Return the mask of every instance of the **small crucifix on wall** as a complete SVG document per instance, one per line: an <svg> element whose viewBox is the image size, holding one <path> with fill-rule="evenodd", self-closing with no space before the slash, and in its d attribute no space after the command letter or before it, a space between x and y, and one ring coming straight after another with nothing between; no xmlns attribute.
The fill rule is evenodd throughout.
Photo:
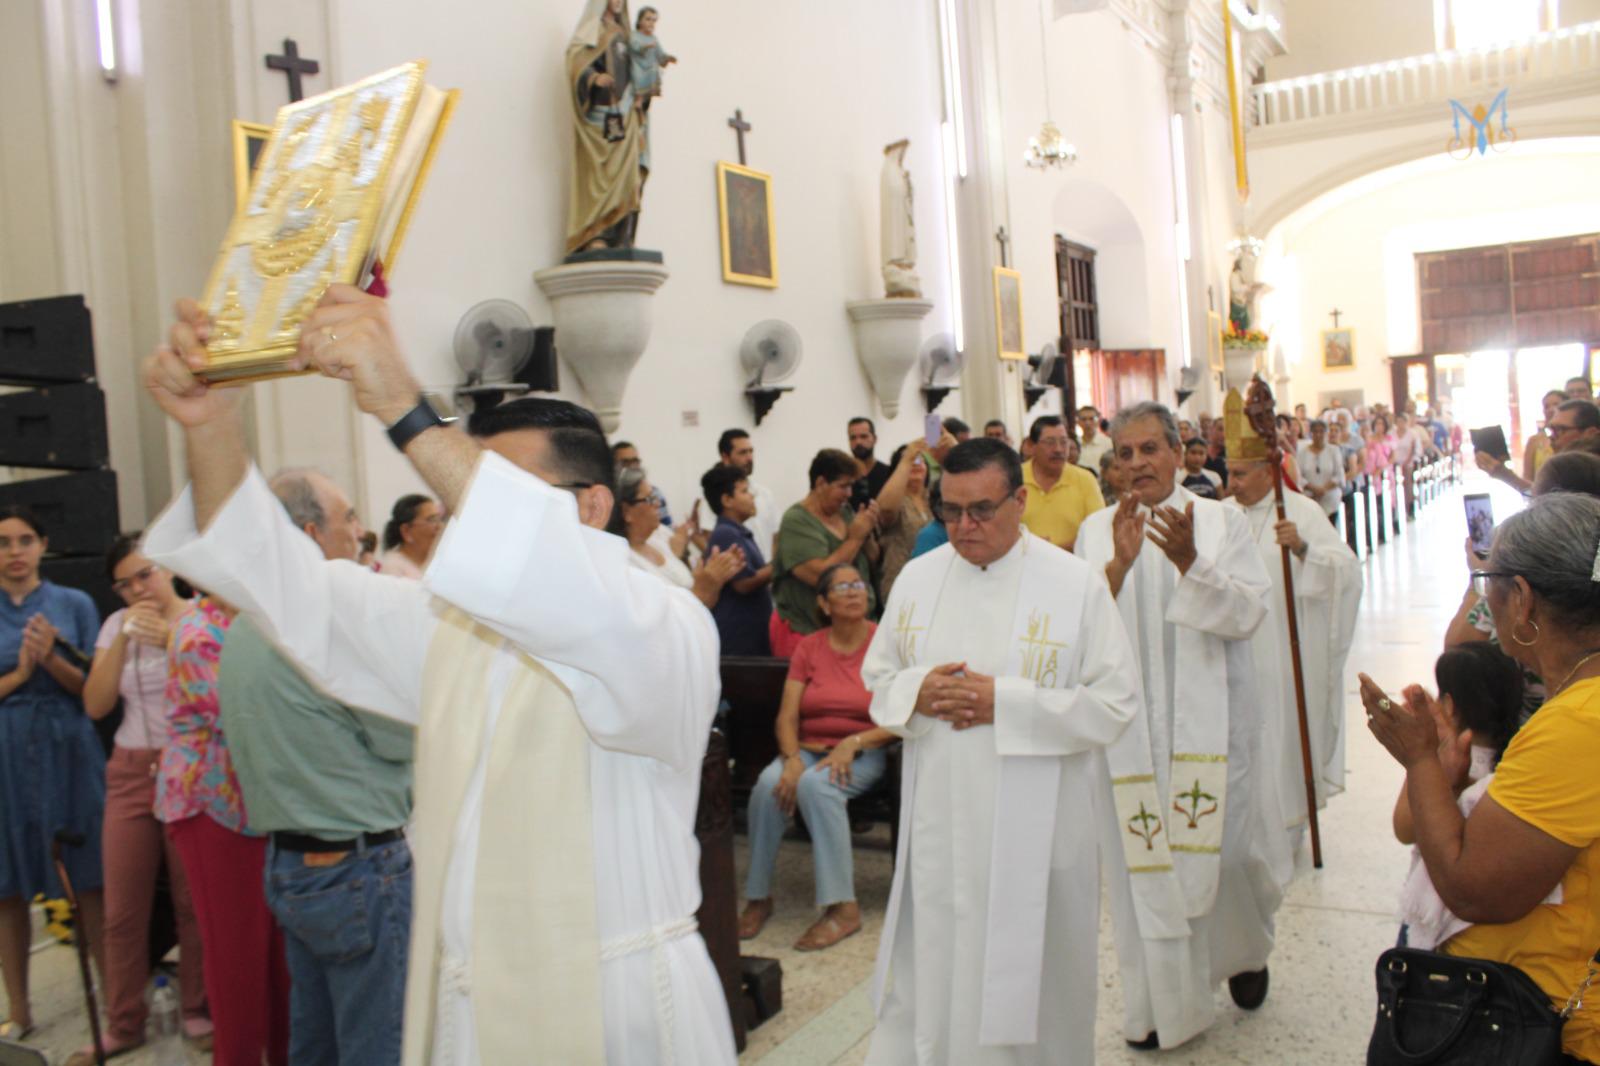
<svg viewBox="0 0 1600 1066"><path fill-rule="evenodd" d="M1010 236L1003 225L996 230L995 238L999 245L1000 263L1001 267L1009 267L1008 256L1009 250Z"/></svg>
<svg viewBox="0 0 1600 1066"><path fill-rule="evenodd" d="M265 63L268 68L285 73L288 80L289 98L291 103L301 101L304 97L302 82L302 75L314 75L320 72L319 61L300 57L297 42L290 37L283 40L283 54L265 56Z"/></svg>
<svg viewBox="0 0 1600 1066"><path fill-rule="evenodd" d="M728 119L727 124L736 132L739 162L741 166L747 165L745 139L745 134L753 129L752 125L743 119L742 109L736 109L734 116Z"/></svg>
<svg viewBox="0 0 1600 1066"><path fill-rule="evenodd" d="M1335 330L1339 327L1339 321L1343 313L1336 306L1330 313Z"/></svg>

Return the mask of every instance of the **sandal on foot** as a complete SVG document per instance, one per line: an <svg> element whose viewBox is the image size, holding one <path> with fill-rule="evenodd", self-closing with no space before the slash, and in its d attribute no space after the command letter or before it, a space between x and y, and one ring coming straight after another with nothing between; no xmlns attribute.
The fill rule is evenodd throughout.
<svg viewBox="0 0 1600 1066"><path fill-rule="evenodd" d="M766 905L764 913L752 902L747 902L738 919L738 934L740 940L748 940L757 937L773 913L773 908L769 900Z"/></svg>
<svg viewBox="0 0 1600 1066"><path fill-rule="evenodd" d="M212 1051L213 1041L214 1025L211 1019L203 1017L185 1018L182 1024L183 1038L198 1050L203 1051Z"/></svg>
<svg viewBox="0 0 1600 1066"><path fill-rule="evenodd" d="M142 1039L122 1042L113 1037L105 1037L102 1042L106 1060L110 1060L129 1054L143 1047L146 1042ZM93 1044L89 1044L74 1052L62 1066L93 1066L96 1062L95 1050Z"/></svg>
<svg viewBox="0 0 1600 1066"><path fill-rule="evenodd" d="M35 1032L35 1026L31 1025L24 1027L13 1021L8 1020L0 1024L0 1039L15 1043L19 1043L25 1040Z"/></svg>
<svg viewBox="0 0 1600 1066"><path fill-rule="evenodd" d="M795 949L801 951L816 951L826 949L860 931L862 926L859 920L853 927L845 928L837 915L828 915L818 920L794 945Z"/></svg>

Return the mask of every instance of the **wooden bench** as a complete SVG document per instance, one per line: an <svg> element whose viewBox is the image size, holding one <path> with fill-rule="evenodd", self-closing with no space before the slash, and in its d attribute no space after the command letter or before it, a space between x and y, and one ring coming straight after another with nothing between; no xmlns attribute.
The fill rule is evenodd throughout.
<svg viewBox="0 0 1600 1066"><path fill-rule="evenodd" d="M721 661L722 698L729 706L721 726L728 739L732 763L731 788L735 809L744 809L759 775L778 755L775 725L788 670L788 660L775 658L724 656ZM852 826L886 821L890 826L891 847L897 847L899 830L901 745L898 740L889 746L885 779L873 790L849 802Z"/></svg>

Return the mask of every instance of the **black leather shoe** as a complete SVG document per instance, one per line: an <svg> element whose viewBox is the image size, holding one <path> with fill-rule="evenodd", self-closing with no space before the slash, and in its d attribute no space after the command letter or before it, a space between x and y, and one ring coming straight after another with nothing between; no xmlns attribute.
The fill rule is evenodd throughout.
<svg viewBox="0 0 1600 1066"><path fill-rule="evenodd" d="M1264 967L1258 971L1239 974L1229 978L1228 983L1230 995L1237 1006L1245 1010L1254 1010L1260 1007L1267 996L1269 985L1269 971Z"/></svg>
<svg viewBox="0 0 1600 1066"><path fill-rule="evenodd" d="M1144 1039L1137 1041L1129 1039L1126 1042L1130 1048L1143 1051L1159 1049L1159 1042L1158 1035L1155 1031L1151 1031Z"/></svg>

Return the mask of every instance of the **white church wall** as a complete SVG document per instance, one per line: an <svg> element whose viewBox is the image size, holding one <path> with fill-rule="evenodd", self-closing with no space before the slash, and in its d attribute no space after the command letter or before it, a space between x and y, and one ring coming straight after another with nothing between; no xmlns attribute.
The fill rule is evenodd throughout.
<svg viewBox="0 0 1600 1066"><path fill-rule="evenodd" d="M997 5L1005 106L1004 154L1015 267L1023 274L1026 345L1033 352L1060 332L1054 240L1056 233L1095 247L1102 347L1165 348L1169 378L1183 365L1177 294L1175 217L1169 125L1170 105L1165 62L1107 11L1076 14L1053 21L1048 28L1054 120L1079 151L1078 163L1069 168L1039 171L1023 166L1023 151L1047 116L1036 12L1032 5ZM1079 382L1080 396L1088 402L1088 382Z"/></svg>
<svg viewBox="0 0 1600 1066"><path fill-rule="evenodd" d="M1291 364L1293 401L1313 403L1327 390L1363 389L1368 401L1393 399L1388 357L1420 351L1415 253L1542 239L1600 230L1600 205L1593 196L1593 176L1600 167L1600 143L1588 140L1519 144L1516 152L1464 162L1446 160L1404 168L1385 180L1378 175L1351 192L1321 201L1294 216L1274 233L1264 267L1276 288L1265 310ZM1341 326L1355 329L1356 369L1326 373L1321 367L1320 334L1332 326L1329 311L1341 309Z"/></svg>
<svg viewBox="0 0 1600 1066"><path fill-rule="evenodd" d="M1266 65L1267 80L1278 80L1429 53L1435 51L1434 0L1311 0L1286 0L1286 26L1289 54L1269 59Z"/></svg>
<svg viewBox="0 0 1600 1066"><path fill-rule="evenodd" d="M759 477L785 506L806 492L805 469L818 447L845 447L845 420L860 413L878 420L880 458L921 433L922 397L908 378L895 419L882 416L855 354L844 303L883 295L878 265L878 185L883 145L908 136L924 294L936 303L923 335L949 328L938 147L940 85L934 5L821 0L803 7L714 1L688 6L661 5L660 40L680 62L665 71L664 94L650 110L654 169L646 190L638 244L662 251L671 276L656 297L653 339L629 381L618 438L636 442L679 519L687 514L722 429L739 425L753 432ZM582 5L495 0L474 3L471 19L428 0L336 0L333 31L338 69L346 80L415 57L429 58L431 83L463 92L395 274L392 315L417 373L430 386L447 387L460 379L449 345L458 319L477 300L503 296L524 305L538 324L552 321L532 274L561 260L568 195L570 139L562 56ZM726 124L736 106L755 127L747 137L749 166L773 174L780 286L772 291L725 284L721 279L714 167L718 160L738 161L733 132ZM806 355L788 393L757 428L743 393L736 349L747 328L769 317L786 320L800 330ZM364 421L361 447L368 522L378 524L394 498L418 487L413 473L369 419ZM562 396L584 401L568 366L562 364ZM941 414L961 414L958 391L945 400Z"/></svg>

